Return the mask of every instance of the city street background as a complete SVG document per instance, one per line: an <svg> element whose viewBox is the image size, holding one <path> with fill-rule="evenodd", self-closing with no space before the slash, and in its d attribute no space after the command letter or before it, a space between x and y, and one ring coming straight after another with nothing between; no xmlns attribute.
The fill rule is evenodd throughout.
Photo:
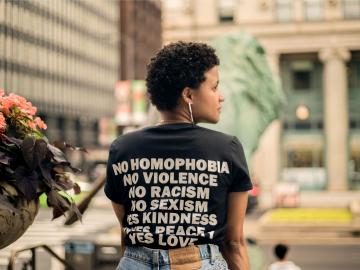
<svg viewBox="0 0 360 270"><path fill-rule="evenodd" d="M245 221L245 234L249 238L250 258L255 270L265 269L274 259L272 248L280 242L290 245L290 258L304 270L360 270L360 0L354 0L138 0L0 0L0 86L7 94L15 93L24 97L38 108L38 114L47 124L45 135L52 141L59 140L88 149L86 153L76 151L67 153L75 167L81 168L82 172L73 178L82 187L82 193L74 198L78 204L94 188L94 183L104 171L110 144L117 136L158 122L159 117L147 98L145 81L146 66L150 59L163 45L180 40L206 42L214 46L222 57L220 67L220 88L227 96L224 105L232 114L222 114L219 124L226 123L232 130L221 130L238 136L244 146L253 182L257 189L249 192L251 207ZM47 244L68 261L85 265L97 262L96 270L114 269L119 259L120 229L109 202L101 189L92 200L80 223L64 227L65 217L51 221L52 213L46 206L46 197L41 197L41 208L34 222L20 239L0 251L0 270L6 269L12 251L19 250L30 245ZM40 250L37 256L37 270L63 270L61 264ZM22 269L23 263L29 260L31 253L25 252L18 257L15 269ZM282 106L276 105L282 95L284 99Z"/></svg>

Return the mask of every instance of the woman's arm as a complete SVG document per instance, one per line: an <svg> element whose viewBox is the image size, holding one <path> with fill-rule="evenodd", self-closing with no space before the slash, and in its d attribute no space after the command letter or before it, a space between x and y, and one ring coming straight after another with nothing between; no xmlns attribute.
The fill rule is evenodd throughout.
<svg viewBox="0 0 360 270"><path fill-rule="evenodd" d="M247 250L246 243L243 231L243 226L247 204L248 194L247 192L230 192L228 200L228 207L227 226L226 237L223 249L223 255L228 264L229 268L232 270L248 270L250 269Z"/></svg>
<svg viewBox="0 0 360 270"><path fill-rule="evenodd" d="M122 228L122 223L125 211L124 212L124 207L123 205L112 202L112 206L115 213L120 224L121 228L121 257L123 256L125 249L124 236L124 232Z"/></svg>

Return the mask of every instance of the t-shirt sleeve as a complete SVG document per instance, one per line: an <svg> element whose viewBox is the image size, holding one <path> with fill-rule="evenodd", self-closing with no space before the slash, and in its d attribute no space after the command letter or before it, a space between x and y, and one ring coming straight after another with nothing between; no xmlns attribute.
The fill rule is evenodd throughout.
<svg viewBox="0 0 360 270"><path fill-rule="evenodd" d="M252 183L250 177L246 160L243 148L239 140L234 135L231 145L232 170L232 182L230 187L229 192L240 192L247 191L252 189Z"/></svg>
<svg viewBox="0 0 360 270"><path fill-rule="evenodd" d="M116 166L119 161L116 160L118 155L117 156L117 151L113 143L110 147L106 173L106 180L104 188L105 195L112 201L118 204L124 204L126 198L125 196L125 192L123 182L123 176L122 174L118 174L116 175L114 170L113 165Z"/></svg>

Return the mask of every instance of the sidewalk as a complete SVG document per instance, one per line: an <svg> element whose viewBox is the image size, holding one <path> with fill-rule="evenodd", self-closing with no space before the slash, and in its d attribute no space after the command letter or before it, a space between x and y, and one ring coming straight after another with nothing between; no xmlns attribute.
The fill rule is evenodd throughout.
<svg viewBox="0 0 360 270"><path fill-rule="evenodd" d="M300 203L299 207L307 207L305 208L312 207L319 208L323 207L332 208L344 208L348 207L353 200L360 200L360 191L304 191L300 193ZM273 207L273 195L271 191L262 191L259 203L259 207L262 209L269 209Z"/></svg>
<svg viewBox="0 0 360 270"><path fill-rule="evenodd" d="M285 222L276 224L269 222L269 216L270 212L273 208L272 192L261 192L260 204L254 215L250 214L245 220L244 229L246 237L257 239L258 242L263 244L270 243L274 243L280 241L286 241L287 243L314 244L324 243L325 244L360 244L360 237L355 237L350 233L360 227L352 228L353 224L334 224L324 223L320 224L308 223L291 223ZM348 208L352 201L360 198L360 192L308 192L301 193L300 198L300 208ZM100 210L104 209L111 210L111 205L108 199L101 192L92 200L90 208ZM118 236L118 232L110 230L108 233Z"/></svg>
<svg viewBox="0 0 360 270"><path fill-rule="evenodd" d="M339 222L322 220L324 221L312 220L301 220L297 222L293 220L275 220L271 217L274 212L272 193L262 192L258 211L264 212L261 216L254 219L250 217L245 220L244 230L247 237L252 237L258 240L259 243L266 244L272 244L281 241L288 243L299 244L339 244L360 245L360 240L359 234L360 230L360 224L355 218ZM316 208L321 212L321 209L335 209L343 209L344 211L349 208L352 201L360 199L360 192L325 192L309 192L302 192L300 196L300 204L298 208L294 208L294 210Z"/></svg>

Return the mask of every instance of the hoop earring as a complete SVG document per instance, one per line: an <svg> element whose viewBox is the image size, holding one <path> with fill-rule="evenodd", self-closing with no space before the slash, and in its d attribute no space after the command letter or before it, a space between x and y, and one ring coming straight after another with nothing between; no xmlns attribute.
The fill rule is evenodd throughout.
<svg viewBox="0 0 360 270"><path fill-rule="evenodd" d="M188 105L191 118L191 121L194 126L194 122L192 110L190 102L189 101Z"/></svg>

